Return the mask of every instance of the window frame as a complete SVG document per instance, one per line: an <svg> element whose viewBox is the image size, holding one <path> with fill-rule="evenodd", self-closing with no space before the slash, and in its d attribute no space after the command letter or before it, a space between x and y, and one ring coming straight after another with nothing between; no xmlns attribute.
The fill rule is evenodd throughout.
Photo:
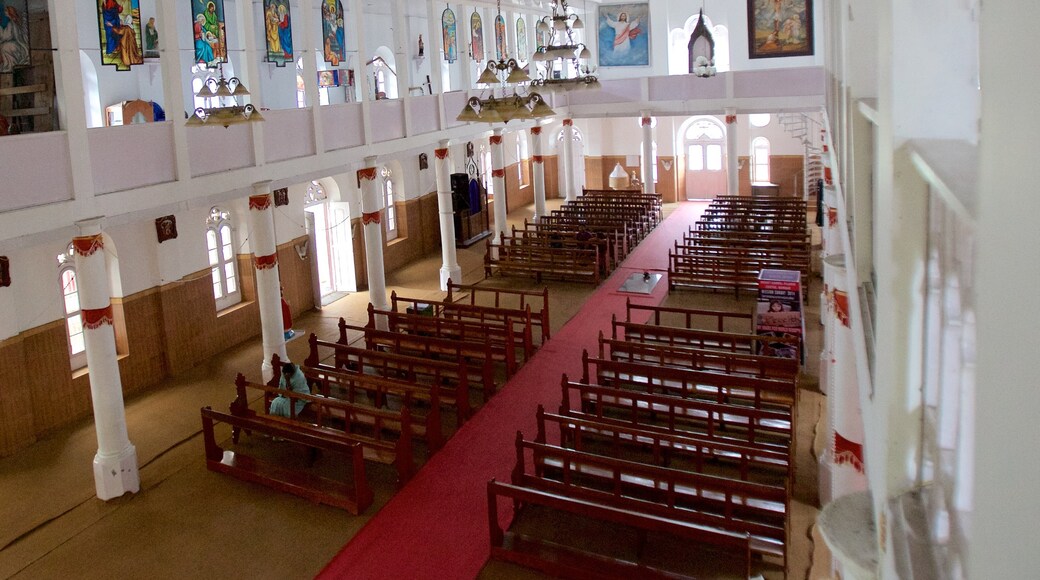
<svg viewBox="0 0 1040 580"><path fill-rule="evenodd" d="M385 204L385 226L386 238L388 242L396 239L400 236L399 223L399 218L396 206L394 202L394 188L392 172L388 167L383 166L381 170L381 175L383 180L382 187L383 196Z"/></svg>
<svg viewBox="0 0 1040 580"><path fill-rule="evenodd" d="M769 141L766 137L759 136L753 139L751 143L751 181L754 183L769 183L771 178L770 157L771 145ZM764 156L760 153L764 150Z"/></svg>
<svg viewBox="0 0 1040 580"><path fill-rule="evenodd" d="M206 235L207 259L210 272L210 277L216 309L219 312L242 302L241 279L238 269L237 254L234 250L234 225L229 212L214 205L207 220ZM234 285L234 290L228 289L230 285ZM227 239L223 236L226 227ZM211 242L216 242L216 247L212 247ZM216 263L214 263L214 252L216 256ZM228 272L229 266L231 270L230 276ZM217 290L219 284L219 297Z"/></svg>
<svg viewBox="0 0 1040 580"><path fill-rule="evenodd" d="M82 317L82 306L79 294L78 274L75 267L73 255L74 249L71 243L65 253L58 256L59 267L58 274L58 282L62 292L62 302L65 325L65 332L71 369L74 371L87 367L85 340L85 330ZM72 292L66 292L66 285L64 279L66 274L70 274L72 283L77 288ZM70 312L68 308L68 297L75 293L77 310ZM73 335L80 335L82 342L82 350L76 353ZM73 333L71 320L78 319L79 327L79 333Z"/></svg>

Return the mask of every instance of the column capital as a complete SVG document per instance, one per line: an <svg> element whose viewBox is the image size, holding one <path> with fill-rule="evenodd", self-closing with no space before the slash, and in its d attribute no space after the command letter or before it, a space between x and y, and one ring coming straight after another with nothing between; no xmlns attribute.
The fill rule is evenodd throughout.
<svg viewBox="0 0 1040 580"><path fill-rule="evenodd" d="M438 141L438 144L440 148L442 148L447 149L450 145L450 139L443 139Z"/></svg>
<svg viewBox="0 0 1040 580"><path fill-rule="evenodd" d="M496 136L501 137L504 133L504 128L495 128L493 131L493 136Z"/></svg>
<svg viewBox="0 0 1040 580"><path fill-rule="evenodd" d="M104 216L97 216L77 221L75 223L79 231L81 236L91 236L102 232Z"/></svg>
<svg viewBox="0 0 1040 580"><path fill-rule="evenodd" d="M262 195L271 193L272 189L270 180L264 180L266 181L257 182L252 184L252 188L255 195Z"/></svg>

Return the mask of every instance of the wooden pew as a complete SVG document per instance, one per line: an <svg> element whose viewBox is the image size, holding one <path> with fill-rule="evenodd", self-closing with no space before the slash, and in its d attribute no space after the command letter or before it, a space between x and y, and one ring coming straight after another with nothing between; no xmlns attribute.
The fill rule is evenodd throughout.
<svg viewBox="0 0 1040 580"><path fill-rule="evenodd" d="M786 411L792 415L790 419L794 424L793 409L798 391L794 379L765 378L651 364L590 357L585 349L582 356L583 368L582 382L617 388L669 395L684 398L695 398L729 404Z"/></svg>
<svg viewBox="0 0 1040 580"><path fill-rule="evenodd" d="M457 303L464 303L468 298L468 304L477 306L477 297L488 295L493 299L493 308L509 308L522 311L529 310L531 314L531 325L539 329L541 342L543 345L551 336L549 298L548 287L543 287L541 292L510 289L504 289L473 285L464 285L456 284L449 278L447 282L447 295L444 302Z"/></svg>
<svg viewBox="0 0 1040 580"><path fill-rule="evenodd" d="M303 365L310 368L373 374L386 378L402 380L432 387L437 385L442 403L451 402L456 409L458 425L462 425L472 414L469 392L469 375L465 359L460 356L455 362L433 360L426 358L354 347L333 342L321 341L312 333L309 338L309 353ZM332 357L333 365L322 365L321 359ZM331 353L323 358L319 353L319 348Z"/></svg>
<svg viewBox="0 0 1040 580"><path fill-rule="evenodd" d="M564 495L500 482L493 479L487 485L488 509L491 557L542 571L554 577L573 578L694 578L624 560L595 553L516 531L502 529L498 510L499 498L505 498L514 507L514 523L525 510L540 507L638 530L641 538L650 533L662 533L687 540L691 550L688 556L696 561L697 550L709 547L723 554L709 559L715 563L709 573L718 578L751 578L749 535L727 532L696 524Z"/></svg>
<svg viewBox="0 0 1040 580"><path fill-rule="evenodd" d="M525 361L534 355L534 345L532 335L532 315L530 308L518 309L461 304L445 301L438 301L398 296L396 290L391 292L391 311L415 314L422 314L421 309L423 305L432 309L433 317L477 323L491 327L504 327L511 324L513 335L520 338Z"/></svg>
<svg viewBox="0 0 1040 580"><path fill-rule="evenodd" d="M523 342L518 340L511 323L500 325L462 320L452 320L415 314L376 310L370 302L368 309L368 328L377 328L376 317L381 317L386 321L389 332L444 338L460 343L487 344L493 357L497 360L504 362L508 376L512 376L518 368L517 355L518 348L523 353Z"/></svg>
<svg viewBox="0 0 1040 580"><path fill-rule="evenodd" d="M677 468L681 465L688 465L694 472L705 473L709 468L726 477L772 485L786 485L790 471L790 459L785 452L755 448L751 446L715 441L706 438L634 424L627 424L572 415L566 409L559 414L547 413L540 404L536 416L538 430L535 442L547 443L550 425L554 426L561 446L582 451L626 458L656 465Z"/></svg>
<svg viewBox="0 0 1040 580"><path fill-rule="evenodd" d="M626 320L630 322L639 322L633 318L645 319L644 324L659 326L670 326L688 329L694 329L715 330L721 332L745 331L750 333L753 329L754 318L750 313L742 312L643 305L635 303L629 297L626 301Z"/></svg>
<svg viewBox="0 0 1040 580"><path fill-rule="evenodd" d="M261 415L241 416L217 411L205 406L201 411L207 469L271 487L277 490L295 494L315 502L345 509L355 515L364 512L373 502L373 493L367 481L361 443L333 430L316 426L309 427L273 420ZM330 460L345 460L352 468L350 477L341 481L318 475L294 470L249 456L238 450L224 449L217 442L214 430L214 423L224 423L235 429L262 434L323 451Z"/></svg>
<svg viewBox="0 0 1040 580"><path fill-rule="evenodd" d="M576 411L598 419L616 420L641 425L655 425L671 431L686 433L716 441L750 446L790 454L793 435L790 412L754 408L749 406L721 404L697 399L685 399L666 395L650 394L570 381L565 374L561 382L563 397L562 409L573 410L572 399L579 405Z"/></svg>
<svg viewBox="0 0 1040 580"><path fill-rule="evenodd" d="M287 429L297 428L305 430L318 427L339 433L347 440L362 445L364 459L381 463L395 465L398 476L398 484L402 485L417 471L411 438L408 434L413 433L411 418L411 400L407 396L399 410L392 411L325 397L298 393L248 381L240 373L236 380L236 397L231 406L231 414L237 417L253 418L263 422L284 425ZM290 400L290 418L269 415L269 400L280 394ZM263 415L249 408L247 389L262 393L265 400ZM306 405L301 416L296 416L296 401L305 401ZM237 443L240 429L233 430L233 440Z"/></svg>
<svg viewBox="0 0 1040 580"><path fill-rule="evenodd" d="M574 235L583 227L592 234L596 239L607 239L607 250L609 259L612 264L617 265L627 256L631 246L638 242L634 235L627 229L627 223L620 226L614 224L606 225L555 223L548 220L542 220L536 223L525 220L522 228L518 228L517 231L531 231L551 237L553 234L565 236Z"/></svg>
<svg viewBox="0 0 1040 580"><path fill-rule="evenodd" d="M504 276L513 275L532 277L540 284L544 277L549 277L586 282L598 285L600 281L600 260L598 248L570 248L520 243L512 243L517 239L502 235L501 243L493 244L489 239L486 243L485 263L485 278L491 277L496 273Z"/></svg>
<svg viewBox="0 0 1040 580"><path fill-rule="evenodd" d="M640 324L618 320L614 317L612 325L612 339L623 340L652 344L687 347L737 353L754 354L769 353L773 348L770 344L776 344L785 349L795 349L795 360L800 360L801 341L799 337L776 337L737 333L733 333Z"/></svg>
<svg viewBox="0 0 1040 580"><path fill-rule="evenodd" d="M680 286L715 289L733 289L737 298L741 289L757 292L759 273L764 269L799 270L804 280L807 276L807 266L804 258L796 255L755 256L748 252L739 250L728 253L679 253L669 250L669 264L668 269L669 289L673 290Z"/></svg>
<svg viewBox="0 0 1040 580"><path fill-rule="evenodd" d="M532 441L525 441L518 431L516 443L517 463L511 476L514 485L710 527L723 531L750 535L750 546L752 553L778 558L785 571L790 507L787 488L673 469L614 458Z"/></svg>
<svg viewBox="0 0 1040 580"><path fill-rule="evenodd" d="M479 344L429 336L413 335L381 330L373 327L360 327L349 325L340 317L339 325L340 333L339 344L349 345L348 330L360 332L363 336L366 349L382 351L436 359L457 360L461 357L467 364L470 382L483 385L484 401L488 400L495 393L495 360L488 342Z"/></svg>
<svg viewBox="0 0 1040 580"><path fill-rule="evenodd" d="M649 343L644 343L606 338L601 330L599 337L599 359L608 358L612 360L641 363L764 378L775 378L796 381L800 371L798 360L768 356L717 351L688 347Z"/></svg>
<svg viewBox="0 0 1040 580"><path fill-rule="evenodd" d="M599 250L600 268L600 274L605 277L617 264L618 251L615 242L611 242L606 236L598 237L590 231L525 229L519 229L514 225L508 238L512 245L527 245L567 250L572 249L588 249L594 247ZM592 237L583 240L582 234Z"/></svg>

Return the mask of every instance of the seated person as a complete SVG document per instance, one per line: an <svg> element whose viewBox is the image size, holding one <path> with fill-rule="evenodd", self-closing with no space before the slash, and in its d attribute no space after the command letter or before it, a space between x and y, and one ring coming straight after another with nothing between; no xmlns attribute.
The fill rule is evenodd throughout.
<svg viewBox="0 0 1040 580"><path fill-rule="evenodd" d="M287 362L282 365L279 383L279 388L303 394L311 394L310 388L303 372L297 365ZM280 395L271 401L269 414L286 417L291 417L290 399ZM295 403L295 416L299 417L307 403L307 401L297 399Z"/></svg>

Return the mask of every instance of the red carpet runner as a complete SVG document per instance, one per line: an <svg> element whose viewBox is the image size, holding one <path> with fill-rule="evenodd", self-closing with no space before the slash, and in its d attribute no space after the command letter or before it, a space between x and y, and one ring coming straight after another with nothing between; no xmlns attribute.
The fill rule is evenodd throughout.
<svg viewBox="0 0 1040 580"><path fill-rule="evenodd" d="M385 579L447 578L472 579L479 573L489 555L486 484L492 478L508 482L515 459L515 436L518 429L530 440L536 432L535 412L539 404L554 412L561 402L560 378L566 372L572 380L580 380L582 349L596 350L599 331L610 332L612 314L624 320L626 299L631 297L635 303L659 305L667 294L667 280L663 278L650 296L616 292L632 272L667 271L668 249L697 218L707 204L683 203L641 243L616 272L595 291L571 320L468 422L422 468L415 478L392 498L322 571L318 578ZM505 518L511 517L511 510L505 510Z"/></svg>

